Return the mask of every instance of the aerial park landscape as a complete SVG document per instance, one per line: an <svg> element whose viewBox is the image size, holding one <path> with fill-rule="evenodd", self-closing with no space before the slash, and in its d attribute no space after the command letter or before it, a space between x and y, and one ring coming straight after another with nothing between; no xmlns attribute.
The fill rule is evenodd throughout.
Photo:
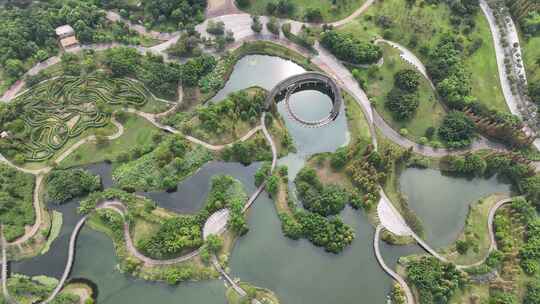
<svg viewBox="0 0 540 304"><path fill-rule="evenodd" d="M272 303L415 303L540 304L540 149L538 109L540 102L540 4L532 0L181 0L135 1L79 0L28 1L0 0L0 191L1 303Z"/></svg>

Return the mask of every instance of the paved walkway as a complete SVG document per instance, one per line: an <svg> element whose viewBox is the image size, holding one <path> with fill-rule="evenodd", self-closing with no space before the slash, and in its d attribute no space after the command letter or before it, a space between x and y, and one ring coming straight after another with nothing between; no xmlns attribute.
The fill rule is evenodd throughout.
<svg viewBox="0 0 540 304"><path fill-rule="evenodd" d="M516 197L512 198L505 198L498 201L495 205L490 208L488 215L488 220L486 224L487 225L490 242L490 245L487 253L482 259L477 262L469 264L455 264L458 269L464 269L476 267L482 265L486 260L491 252L497 249L497 245L496 240L493 223L497 211L503 206L512 202ZM425 250L430 254L439 260L445 263L449 263L449 260L447 258L440 254L411 230L412 234L411 235L421 247Z"/></svg>
<svg viewBox="0 0 540 304"><path fill-rule="evenodd" d="M413 232L409 227L404 219L401 215L396 209L386 195L382 189L380 191L381 198L377 206L377 215L382 226L394 234L400 236L411 236Z"/></svg>
<svg viewBox="0 0 540 304"><path fill-rule="evenodd" d="M236 7L235 0L208 0L206 12L206 18L212 18L224 15L229 15L234 14L241 13L241 10Z"/></svg>
<svg viewBox="0 0 540 304"><path fill-rule="evenodd" d="M3 295L6 300L7 303L11 303L11 299L7 285L8 275L8 270L7 249L7 245L6 241L4 237L3 229L3 225L0 229L1 229L0 241L1 243L2 264L1 273L2 287L2 291Z"/></svg>
<svg viewBox="0 0 540 304"><path fill-rule="evenodd" d="M527 108L526 102L522 99L520 95L512 93L512 86L508 78L508 74L505 67L506 47L502 44L501 34L495 17L492 10L487 3L486 0L480 0L480 6L489 24L495 50L500 82L502 90L506 103L512 114L516 115L523 119L522 110L521 112L520 107ZM522 60L521 43L520 43L518 31L512 18L507 18L505 39L509 46L511 55L510 56L513 71L516 77L522 77L526 85L527 81L525 66L521 63L519 67L517 64L517 59ZM532 144L540 151L540 138L537 138ZM517 44L517 48L512 47Z"/></svg>
<svg viewBox="0 0 540 304"><path fill-rule="evenodd" d="M174 36L179 34L179 32L170 33L166 33L154 31L150 31L146 29L143 25L139 24L134 24L127 20L123 18L117 13L113 11L107 11L106 16L107 19L114 22L118 22L119 21L124 23L132 30L143 36L145 36L164 41L166 41L170 39Z"/></svg>
<svg viewBox="0 0 540 304"><path fill-rule="evenodd" d="M395 136L396 132L387 125L371 107L370 102L365 93L358 85L356 81L348 70L332 55L317 44L315 47L320 54L313 58L312 62L317 65L323 70L335 78L344 88L348 92L353 96L362 109L369 123L372 134L374 134L374 125L380 128L384 135L388 137L404 147L412 146L417 153L429 156L442 156L451 153L464 153L467 151L448 151L444 149L435 150L428 147L420 146L400 136ZM306 54L307 53L283 38L277 38L269 33L265 33L266 29L260 34L256 34L251 31L251 17L247 14L236 14L214 18L214 20L224 21L227 29L232 30L238 42L231 47L238 47L242 41L257 40L272 40L288 47ZM179 34L173 33L170 39L159 45L147 49L143 48L137 47L141 51L150 51L156 53L163 53L163 51L178 40ZM366 10L374 1L369 1L351 16L341 21L334 23L335 26L340 26L353 19ZM396 232L407 233L401 222L404 219L395 218L389 220L394 224L389 224ZM471 149L497 148L492 143L480 142ZM204 37L208 35L206 32L207 20L196 28ZM276 155L275 147L263 123L262 129L266 137L270 139L273 154ZM47 62L33 68L31 72L36 73L49 66ZM9 90L7 95L9 99L16 95L22 84L18 83L19 89ZM291 20L293 31L295 32L301 27L302 23ZM394 213L391 208L383 206L383 213ZM261 22L265 23L268 17L261 17ZM247 204L246 211L255 199L253 197L252 201ZM113 47L113 44L103 46L102 48ZM275 156L271 165L274 167L276 158ZM376 138L373 136L373 140L376 146ZM110 208L116 208L118 212L119 209L111 205ZM260 187L256 193L262 191ZM430 251L428 245L426 250ZM431 250L435 256L435 251ZM50 59L54 61L58 59ZM130 246L134 248L133 244Z"/></svg>
<svg viewBox="0 0 540 304"><path fill-rule="evenodd" d="M414 304L415 302L413 294L407 283L404 278L403 278L396 272L388 266L386 264L384 260L380 251L379 245L380 241L380 234L384 226L379 225L376 229L374 237L373 245L376 257L379 264L387 274L395 280L400 285L402 290L405 294L407 300L407 304Z"/></svg>
<svg viewBox="0 0 540 304"><path fill-rule="evenodd" d="M201 253L199 248L174 259L160 260L150 258L139 252L133 242L130 232L129 222L125 218L127 210L123 203L117 200L111 200L99 204L95 210L108 209L118 213L124 220L124 224L123 231L127 249L130 254L148 266L153 266L174 265L191 259ZM53 300L62 289L71 271L75 255L76 239L81 229L89 216L84 216L79 221L72 232L70 239L68 257L63 275L53 292L43 304L46 304ZM219 234L225 231L230 213L228 209L223 209L210 216L208 220L203 227L203 236L205 240L209 234ZM262 129L271 146L273 158L271 169L271 173L275 168L277 157L277 150L265 125L265 118L266 112L264 112L261 118ZM213 263L216 268L224 277L241 295L245 296L246 294L228 275L215 260ZM250 196L242 212L246 212L263 190L265 185L263 184ZM1 248L5 249L5 245ZM253 302L258 304L258 301Z"/></svg>
<svg viewBox="0 0 540 304"><path fill-rule="evenodd" d="M64 272L58 284L55 288L51 294L42 304L46 304L52 301L56 297L63 287L70 274L74 260L75 254L76 244L76 240L81 229L87 220L87 216L83 216L77 223L70 237L68 253L68 258Z"/></svg>
<svg viewBox="0 0 540 304"><path fill-rule="evenodd" d="M210 216L205 223L203 229L203 239L206 240L209 235L219 235L224 232L227 226L228 221L230 217L230 210L226 208L217 211Z"/></svg>
<svg viewBox="0 0 540 304"><path fill-rule="evenodd" d="M238 142L242 142L247 140L253 136L256 133L262 129L260 125L255 127L250 130L243 136L239 139L233 142L227 144L221 145L213 145L208 143L204 141L188 135L184 135L183 133L176 129L170 126L161 124L157 119L161 114L154 114L140 111L136 109L130 108L126 110L126 112L135 114L143 118L144 118L156 127L170 133L182 135L184 136L184 138L194 143L202 146L210 150L215 151L219 151L231 146Z"/></svg>
<svg viewBox="0 0 540 304"><path fill-rule="evenodd" d="M395 42L383 39L377 39L374 43L385 43L400 51L400 57L407 63L411 65L423 75L425 79L427 79L430 85L435 91L435 87L430 77L427 72L426 68L420 59L411 51L402 45Z"/></svg>
<svg viewBox="0 0 540 304"><path fill-rule="evenodd" d="M33 225L24 235L20 237L8 244L9 245L20 245L26 242L36 235L38 232L42 223L43 213L43 209L41 208L40 195L40 189L43 183L45 175L41 174L36 176L34 189L33 196L33 205L35 216L35 220Z"/></svg>

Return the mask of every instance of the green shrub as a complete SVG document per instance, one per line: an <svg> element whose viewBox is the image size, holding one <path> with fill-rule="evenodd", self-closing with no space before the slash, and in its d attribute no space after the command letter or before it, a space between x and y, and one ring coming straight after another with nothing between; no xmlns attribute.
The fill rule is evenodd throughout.
<svg viewBox="0 0 540 304"><path fill-rule="evenodd" d="M47 179L47 197L49 202L53 202L57 204L62 204L73 198L79 197L94 191L98 191L101 187L101 180L99 175L95 175L86 170L77 168L78 169L56 170L51 172Z"/></svg>

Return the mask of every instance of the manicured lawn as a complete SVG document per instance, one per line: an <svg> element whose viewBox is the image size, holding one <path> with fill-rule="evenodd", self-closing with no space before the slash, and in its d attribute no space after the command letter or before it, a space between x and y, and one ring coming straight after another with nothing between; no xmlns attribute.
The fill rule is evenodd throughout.
<svg viewBox="0 0 540 304"><path fill-rule="evenodd" d="M382 45L384 52L384 63L372 77L368 77L366 93L374 104L377 111L394 130L398 131L404 128L408 130L408 137L415 141L426 134L426 130L430 127L438 127L445 115L445 111L437 99L433 90L426 79L422 77L418 91L419 99L419 106L414 117L409 120L399 121L394 119L391 112L386 108L385 104L386 96L394 86L394 74L403 69L410 69L414 68L402 60L399 56L399 51L383 43ZM368 71L365 68L361 73L365 73L367 78Z"/></svg>
<svg viewBox="0 0 540 304"><path fill-rule="evenodd" d="M471 73L472 94L482 103L489 107L505 112L510 112L503 95L501 87L496 59L495 51L491 34L488 23L483 14L476 15L476 29L472 34L473 39L481 38L483 42L481 47L471 56L466 59L465 63Z"/></svg>
<svg viewBox="0 0 540 304"><path fill-rule="evenodd" d="M349 16L363 4L366 0L355 0L337 1L342 4L334 6L331 0L291 0L297 6L293 16L288 17L297 20L304 20L304 14L308 8L319 9L322 14L324 22L329 22L339 20ZM250 5L247 7L242 9L250 13L258 15L267 15L266 6L267 8L268 3L276 3L278 0L250 0Z"/></svg>
<svg viewBox="0 0 540 304"><path fill-rule="evenodd" d="M346 114L348 125L348 129L350 133L351 138L353 141L357 139L361 141L371 142L371 135L368 124L363 112L360 107L358 103L349 94L345 93L344 98L346 110Z"/></svg>
<svg viewBox="0 0 540 304"><path fill-rule="evenodd" d="M54 160L61 155L64 151L68 150L71 146L78 142L82 139L95 134L97 130L101 135L107 136L115 133L117 129L113 124L109 122L106 126L96 129L88 129L78 136L73 138L69 139L63 147L55 152L54 156L52 156L50 160L41 161L37 162L28 162L24 163L21 167L28 169L40 169L49 166L51 160ZM77 150L81 150L80 146ZM66 163L65 159L62 163ZM86 144L81 147L87 146ZM72 157L71 155L68 159Z"/></svg>
<svg viewBox="0 0 540 304"><path fill-rule="evenodd" d="M536 81L540 81L540 65L535 62L540 58L540 37L534 37L526 40L522 37L520 37L521 44L522 48L523 58L527 75L528 82Z"/></svg>
<svg viewBox="0 0 540 304"><path fill-rule="evenodd" d="M256 287L252 285L247 283L242 282L238 285L247 292L248 290L252 292L251 294L255 294L255 298L264 302L261 303L274 304L280 304L279 300L275 294L271 291L267 289ZM226 292L227 304L237 304L248 303L247 298L241 296L237 294L232 287L229 287ZM250 292L247 293L250 294Z"/></svg>
<svg viewBox="0 0 540 304"><path fill-rule="evenodd" d="M59 235L60 234L63 221L63 214L55 210L52 211L52 215L51 228L46 243L40 253L43 254L47 253L49 251L50 247L54 241Z"/></svg>
<svg viewBox="0 0 540 304"><path fill-rule="evenodd" d="M407 47L426 65L428 60L427 55L419 50L424 46L431 48L435 46L444 34L455 31L457 27L450 25L451 12L446 4L430 5L425 3L422 7L418 6L408 7L405 0L386 0L377 2L362 16L339 30L349 32L361 39L372 39L377 36L384 36L389 40L397 42ZM481 11L479 10L475 19L476 26L469 36L458 33L463 39L465 49L472 44L475 39L482 38L482 46L471 55L465 55L465 64L471 76L472 95L478 98L480 102L485 104L489 107L508 112L500 84L493 42L487 21ZM376 24L381 15L392 21L390 26L386 31Z"/></svg>
<svg viewBox="0 0 540 304"><path fill-rule="evenodd" d="M449 260L458 264L471 264L480 261L488 252L490 245L490 241L487 224L488 217L491 207L497 203L504 195L492 195L477 202L470 207L463 232L458 239L461 240L469 240L478 246L478 250L470 249L463 255L459 254L455 249L455 244L446 250L447 254L445 254Z"/></svg>
<svg viewBox="0 0 540 304"><path fill-rule="evenodd" d="M129 150L133 147L146 145L152 143L152 135L159 131L145 119L129 113L127 120L123 124L125 132L121 137L113 141L111 141L103 147L99 147L94 143L87 143L81 146L61 163L61 167L70 167L99 162L109 159L109 160L113 160L121 153Z"/></svg>
<svg viewBox="0 0 540 304"><path fill-rule="evenodd" d="M477 303L488 303L489 295L489 287L487 284L481 285L473 284L469 284L462 290L458 289L454 295L453 295L449 301L449 304L476 303L473 301L481 301ZM464 302L468 300L471 302Z"/></svg>
<svg viewBox="0 0 540 304"><path fill-rule="evenodd" d="M142 219L135 221L135 223L132 234L133 240L135 244L137 244L141 241L143 241L150 238L154 235L159 231L159 224L150 222L143 219Z"/></svg>
<svg viewBox="0 0 540 304"><path fill-rule="evenodd" d="M4 94L4 93L9 87L9 82L7 81L6 76L4 73L2 68L0 68L0 95Z"/></svg>
<svg viewBox="0 0 540 304"><path fill-rule="evenodd" d="M260 120L258 116L253 124L248 121L244 121L237 116L232 117L229 115L221 115L220 118L223 129L219 132L205 130L201 125L202 123L196 114L192 117L181 126L180 125L180 130L184 129L186 125L189 125L191 130L189 134L190 135L214 145L227 144L233 142L244 136L248 132L260 123ZM252 87L244 90L251 102L256 94L265 94L265 90L258 87ZM208 104L206 107L218 107L219 102L217 103Z"/></svg>

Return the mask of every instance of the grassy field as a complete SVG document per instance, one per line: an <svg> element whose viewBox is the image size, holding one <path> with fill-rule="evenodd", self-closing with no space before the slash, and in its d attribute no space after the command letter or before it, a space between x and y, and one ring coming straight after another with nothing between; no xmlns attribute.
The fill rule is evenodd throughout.
<svg viewBox="0 0 540 304"><path fill-rule="evenodd" d="M360 107L358 104L349 94L345 93L344 96L348 129L351 140L348 146L354 146L357 142L362 142L366 145L372 142L368 124ZM354 187L349 177L345 174L344 170L336 171L331 167L329 157L331 153L321 153L309 158L308 165L316 169L318 176L323 184L338 184L348 189L352 189Z"/></svg>
<svg viewBox="0 0 540 304"><path fill-rule="evenodd" d="M349 16L363 4L366 0L354 0L336 1L342 3L339 5L333 5L331 0L319 0L315 1L307 0L295 0L291 1L296 5L296 10L292 16L288 17L296 20L304 20L304 15L307 9L311 8L320 10L322 14L324 22L330 22L340 20ZM241 8L250 13L258 15L267 15L266 6L267 8L268 3L276 3L276 0L250 0L250 4L247 8Z"/></svg>
<svg viewBox="0 0 540 304"><path fill-rule="evenodd" d="M346 111L347 123L351 138L353 141L358 140L367 142L371 142L371 135L370 131L369 126L363 112L359 105L354 99L353 97L346 93L345 92L344 97Z"/></svg>
<svg viewBox="0 0 540 304"><path fill-rule="evenodd" d="M99 147L94 143L87 143L81 146L61 163L61 167L70 167L99 162L106 160L114 160L119 154L128 150L136 146L140 146L152 143L152 135L159 131L151 124L143 118L132 114L126 115L127 119L123 124L124 128L124 134L119 138L110 142L103 147Z"/></svg>
<svg viewBox="0 0 540 304"><path fill-rule="evenodd" d="M500 200L507 196L500 194L495 194L480 200L474 204L470 206L464 229L458 239L459 240L469 240L477 245L477 249L470 248L464 255L457 253L455 243L445 250L445 256L452 262L465 265L474 263L480 261L488 254L488 250L490 246L490 239L487 224L489 212L492 206L496 204Z"/></svg>
<svg viewBox="0 0 540 304"><path fill-rule="evenodd" d="M53 209L52 213L52 217L51 228L46 243L40 253L40 254L44 254L48 252L50 248L50 247L54 241L59 235L60 234L63 221L63 214Z"/></svg>
<svg viewBox="0 0 540 304"><path fill-rule="evenodd" d="M509 112L509 109L504 98L501 87L495 53L494 45L488 23L483 14L478 14L475 19L476 23L476 30L470 35L474 39L482 39L482 46L474 53L466 59L465 63L471 73L472 94L481 102L487 106L503 112Z"/></svg>
<svg viewBox="0 0 540 304"><path fill-rule="evenodd" d="M386 39L395 41L407 47L426 64L428 59L426 55L419 50L423 47L433 48L445 33L456 31L456 27L450 24L451 12L446 4L430 5L425 3L421 6L408 7L405 0L386 0L375 2L363 16L344 26L341 31L349 32L361 39L370 39L385 34ZM469 35L458 33L463 41L465 49L473 43L474 39L481 39L482 43L480 48L470 55L466 55L465 65L471 74L471 83L473 96L477 97L481 103L493 108L508 112L500 85L494 47L488 24L480 10L475 18L476 27ZM380 16L384 16L391 21L391 25L386 31L376 24Z"/></svg>
<svg viewBox="0 0 540 304"><path fill-rule="evenodd" d="M220 114L221 122L223 129L218 133L215 131L209 131L200 126L202 123L196 113L192 113L193 116L184 122L179 127L180 130L185 129L185 126L189 125L190 133L187 133L190 135L214 145L227 144L235 141L242 137L257 125L258 125L260 120L258 116L256 121L253 125L248 121L244 121L237 115ZM253 102L253 98L258 94L266 94L265 90L259 87L253 87L243 90L251 102ZM219 107L219 103L215 103L207 104L206 107L215 109Z"/></svg>
<svg viewBox="0 0 540 304"><path fill-rule="evenodd" d="M540 57L540 37L534 37L526 40L522 37L520 39L522 46L523 58L528 79L528 83L535 81L540 81L540 64L535 63Z"/></svg>
<svg viewBox="0 0 540 304"><path fill-rule="evenodd" d="M399 55L399 51L385 44L382 44L384 52L384 63L373 76L368 78L366 92L371 100L374 104L377 111L392 128L397 131L404 128L408 130L407 137L415 141L424 136L429 127L438 127L445 115L445 111L436 98L435 93L426 79L422 77L418 91L419 95L419 106L414 117L409 120L399 121L393 118L392 113L386 108L385 104L386 96L394 86L394 75L399 71L403 69L411 69L413 67L402 60ZM368 77L368 71L364 69L362 72Z"/></svg>
<svg viewBox="0 0 540 304"><path fill-rule="evenodd" d="M247 283L241 282L240 287L250 294L254 294L256 299L264 302L261 303L274 304L278 304L280 303L276 295L271 291L267 289L256 287L252 285ZM247 297L242 297L236 293L236 291L231 287L229 287L226 292L227 304L236 304L249 303L246 301Z"/></svg>

